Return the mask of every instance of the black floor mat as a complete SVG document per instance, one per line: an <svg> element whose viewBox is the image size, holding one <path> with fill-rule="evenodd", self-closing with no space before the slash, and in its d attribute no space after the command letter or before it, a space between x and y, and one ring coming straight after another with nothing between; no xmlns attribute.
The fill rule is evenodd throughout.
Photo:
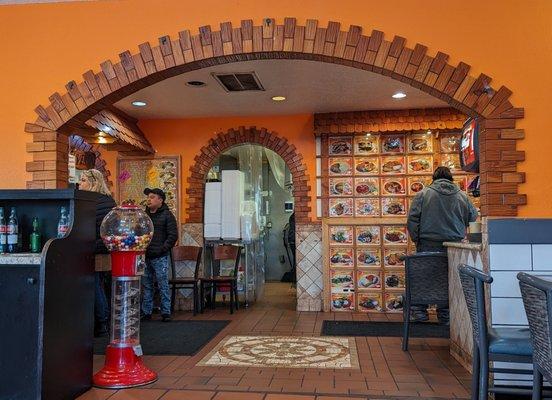
<svg viewBox="0 0 552 400"><path fill-rule="evenodd" d="M223 320L211 321L195 321L191 320L179 321L173 321L166 323L154 320L142 322L140 329L140 340L144 355L182 355L191 356L195 354L218 334L230 321ZM105 349L109 341L107 337L94 338L94 354L105 354Z"/></svg>
<svg viewBox="0 0 552 400"><path fill-rule="evenodd" d="M383 322L361 321L342 321L324 320L321 334L331 336L369 336L373 337L377 336L388 337L402 337L403 333L403 322ZM432 323L410 323L410 337L435 338L449 338L450 334L449 330L449 326Z"/></svg>

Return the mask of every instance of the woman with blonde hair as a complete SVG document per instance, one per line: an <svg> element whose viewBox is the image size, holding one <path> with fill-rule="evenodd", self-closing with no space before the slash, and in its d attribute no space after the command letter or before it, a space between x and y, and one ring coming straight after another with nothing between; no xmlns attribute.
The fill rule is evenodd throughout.
<svg viewBox="0 0 552 400"><path fill-rule="evenodd" d="M95 317L94 332L95 336L104 336L108 334L109 306L105 292L105 282L109 277L111 266L109 253L100 236L100 226L103 219L116 204L108 188L102 173L95 169L82 171L79 183L79 189L95 192L100 194L96 207L96 232L95 255L95 300L94 313Z"/></svg>

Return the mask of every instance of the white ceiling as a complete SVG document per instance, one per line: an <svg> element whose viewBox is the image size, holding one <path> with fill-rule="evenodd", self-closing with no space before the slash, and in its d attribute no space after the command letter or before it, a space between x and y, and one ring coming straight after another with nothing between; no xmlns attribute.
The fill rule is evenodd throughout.
<svg viewBox="0 0 552 400"><path fill-rule="evenodd" d="M350 67L320 62L299 60L256 60L222 65L189 72L163 81L143 89L118 102L114 105L138 119L208 117L219 116L274 115L284 115L306 113L341 112L380 109L397 109L439 107L447 107L446 103L397 80L370 72ZM214 72L220 73L251 72L255 71L266 91L240 92L228 93L210 74ZM185 82L197 80L207 83L205 87L188 87ZM400 90L407 94L406 98L399 100L393 99L391 95ZM136 100L146 101L148 106L140 108L132 106L131 102ZM287 96L287 101L275 103L270 98L277 95Z"/></svg>

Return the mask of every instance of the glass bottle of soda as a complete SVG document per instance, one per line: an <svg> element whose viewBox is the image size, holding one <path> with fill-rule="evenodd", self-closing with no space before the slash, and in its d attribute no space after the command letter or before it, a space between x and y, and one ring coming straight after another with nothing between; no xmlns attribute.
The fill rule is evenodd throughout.
<svg viewBox="0 0 552 400"><path fill-rule="evenodd" d="M10 213L7 226L7 249L8 253L16 253L18 249L18 242L19 232L18 221L15 207L12 207Z"/></svg>
<svg viewBox="0 0 552 400"><path fill-rule="evenodd" d="M4 208L0 206L0 253L6 253L7 249L7 226L5 217L4 212Z"/></svg>
<svg viewBox="0 0 552 400"><path fill-rule="evenodd" d="M41 251L41 239L39 223L38 217L34 217L32 223L33 230L30 236L30 251L33 253L40 253Z"/></svg>
<svg viewBox="0 0 552 400"><path fill-rule="evenodd" d="M66 207L61 207L61 215L58 223L57 238L61 238L65 237L68 231L69 223L69 219L68 219Z"/></svg>

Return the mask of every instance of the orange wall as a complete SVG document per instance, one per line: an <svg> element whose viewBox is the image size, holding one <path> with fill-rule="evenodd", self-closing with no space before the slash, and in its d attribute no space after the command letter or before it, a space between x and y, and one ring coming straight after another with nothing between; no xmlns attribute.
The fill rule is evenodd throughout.
<svg viewBox="0 0 552 400"><path fill-rule="evenodd" d="M303 155L310 179L311 193L314 197L311 201L311 217L315 217L316 197L315 172L315 143L313 139L313 122L312 115L305 115L254 117L210 118L183 119L173 120L140 120L139 125L157 151L157 155L181 155L181 202L180 221L186 221L186 190L188 186L189 168L194 162L195 157L203 146L207 144L208 140L220 132L226 133L229 129L236 128L240 126L264 128L286 138L297 147L297 152Z"/></svg>
<svg viewBox="0 0 552 400"><path fill-rule="evenodd" d="M286 15L296 17L301 24L308 18L317 18L324 26L328 20L340 21L345 28L350 24L361 25L367 33L375 28L386 32L388 38L395 34L407 37L410 48L417 42L427 45L431 54L441 50L450 54L452 64L461 60L471 65L473 74L484 72L494 78L493 85L498 88L502 83L513 90L512 103L525 107L527 116L519 125L526 130L527 137L520 146L527 151L527 161L520 166L527 174L527 183L520 189L529 195L529 204L520 209L520 216L552 216L552 202L547 200L552 190L552 180L542 178L551 171L550 164L542 162L549 159L552 146L552 120L549 116L549 89L552 85L552 32L550 25L552 2L548 0L465 0L461 2L402 0L372 1L344 0L281 0L277 2L265 0L206 0L199 2L176 0L105 0L98 1L0 6L0 47L2 54L0 65L0 138L10 137L9 144L0 149L0 187L23 187L28 175L24 172L25 144L30 138L23 131L24 123L35 119L33 110L37 104L46 102L49 95L62 90L67 81L80 78L82 73L91 68L97 70L99 63L106 59L116 59L120 52L127 49L136 50L138 44L148 40L155 42L159 36L166 34L176 35L178 31L187 28L197 31L198 26L208 24L217 27L220 22L231 20L236 25L241 19L252 18L258 23L265 17L275 17L280 23Z"/></svg>

